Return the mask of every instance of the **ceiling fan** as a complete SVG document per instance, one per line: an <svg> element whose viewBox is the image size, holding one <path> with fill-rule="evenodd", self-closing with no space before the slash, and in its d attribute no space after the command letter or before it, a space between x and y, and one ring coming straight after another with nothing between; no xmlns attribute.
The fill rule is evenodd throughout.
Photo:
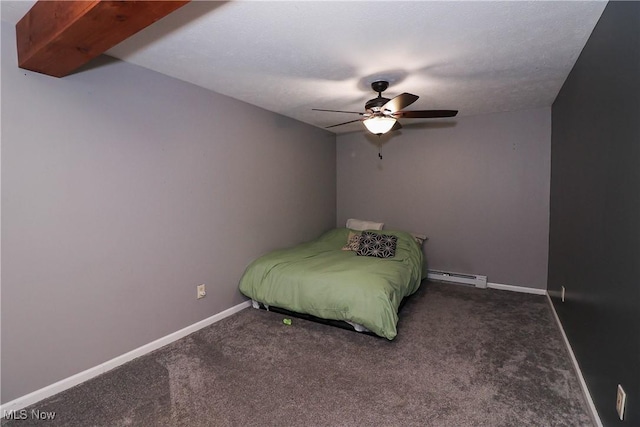
<svg viewBox="0 0 640 427"><path fill-rule="evenodd" d="M402 110L416 101L420 97L409 93L403 93L391 99L382 97L382 92L386 90L389 85L388 81L381 80L371 83L372 89L379 94L378 96L366 102L365 107L366 112L358 112L337 110L317 109L311 109L317 111L333 112L355 114L362 116L361 118L325 127L330 128L356 122L361 121L370 132L377 135L381 135L391 131L400 129L403 126L396 120L400 118L438 118L453 117L457 115L458 110L422 110L404 111Z"/></svg>

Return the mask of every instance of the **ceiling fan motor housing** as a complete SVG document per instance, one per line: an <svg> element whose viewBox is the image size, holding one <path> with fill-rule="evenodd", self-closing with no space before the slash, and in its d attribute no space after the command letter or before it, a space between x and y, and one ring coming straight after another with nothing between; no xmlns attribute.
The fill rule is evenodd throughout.
<svg viewBox="0 0 640 427"><path fill-rule="evenodd" d="M378 97L370 100L366 102L365 107L366 110L373 110L377 111L390 100L388 99L380 96Z"/></svg>
<svg viewBox="0 0 640 427"><path fill-rule="evenodd" d="M375 81L371 83L371 86L374 91L378 93L378 97L377 97L366 102L365 107L366 110L379 111L381 107L387 103L389 99L382 97L381 93L387 89L390 84L386 81L381 80L379 81Z"/></svg>

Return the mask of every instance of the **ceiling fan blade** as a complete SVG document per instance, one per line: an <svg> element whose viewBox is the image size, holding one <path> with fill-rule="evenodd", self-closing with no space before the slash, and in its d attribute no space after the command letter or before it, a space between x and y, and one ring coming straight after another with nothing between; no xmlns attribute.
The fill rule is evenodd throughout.
<svg viewBox="0 0 640 427"><path fill-rule="evenodd" d="M355 114L364 115L364 113L360 112L347 111L337 110L320 109L316 109L314 108L311 110L315 111L334 112L340 113L344 113Z"/></svg>
<svg viewBox="0 0 640 427"><path fill-rule="evenodd" d="M398 130L402 128L402 126L399 121L396 121L394 125L390 130L390 131L394 131Z"/></svg>
<svg viewBox="0 0 640 427"><path fill-rule="evenodd" d="M403 93L390 100L381 107L381 111L388 110L393 113L397 112L408 106L416 101L419 97L415 95L408 93Z"/></svg>
<svg viewBox="0 0 640 427"><path fill-rule="evenodd" d="M325 129L326 129L343 125L352 123L362 121L359 119L355 119L357 120L353 120L341 123L338 124L325 127Z"/></svg>
<svg viewBox="0 0 640 427"><path fill-rule="evenodd" d="M412 111L399 111L394 114L394 116L405 118L438 118L453 117L457 115L458 111L456 110L416 110Z"/></svg>

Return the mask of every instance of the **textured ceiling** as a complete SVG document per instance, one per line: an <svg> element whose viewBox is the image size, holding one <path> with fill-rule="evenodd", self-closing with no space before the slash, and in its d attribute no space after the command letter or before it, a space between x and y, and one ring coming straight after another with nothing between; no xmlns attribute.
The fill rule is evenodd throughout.
<svg viewBox="0 0 640 427"><path fill-rule="evenodd" d="M376 96L369 86L373 80L386 79L392 83L384 95L389 98L403 92L418 94L421 98L407 109L458 109L461 116L550 106L581 51L606 5L605 1L514 1L492 2L425 1L271 2L262 1L202 2L191 3L111 49L107 54L293 118L321 127L357 118L351 115L310 111L315 108L363 111L365 101ZM15 24L35 2L2 2L2 19ZM339 133L363 129L356 123L331 129ZM403 125L425 121L404 119Z"/></svg>

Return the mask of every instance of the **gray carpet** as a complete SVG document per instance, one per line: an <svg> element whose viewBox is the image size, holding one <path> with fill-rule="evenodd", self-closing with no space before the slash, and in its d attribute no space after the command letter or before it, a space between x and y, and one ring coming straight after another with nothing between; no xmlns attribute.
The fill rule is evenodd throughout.
<svg viewBox="0 0 640 427"><path fill-rule="evenodd" d="M426 282L401 311L398 336L393 342L295 318L291 327L282 323L283 315L254 309L247 309L174 343L29 408L56 412L55 420L45 424L72 426L376 426L592 426L576 376L545 297L494 290L483 290L462 286ZM28 426L35 423L29 419L25 421L4 421L2 425Z"/></svg>

